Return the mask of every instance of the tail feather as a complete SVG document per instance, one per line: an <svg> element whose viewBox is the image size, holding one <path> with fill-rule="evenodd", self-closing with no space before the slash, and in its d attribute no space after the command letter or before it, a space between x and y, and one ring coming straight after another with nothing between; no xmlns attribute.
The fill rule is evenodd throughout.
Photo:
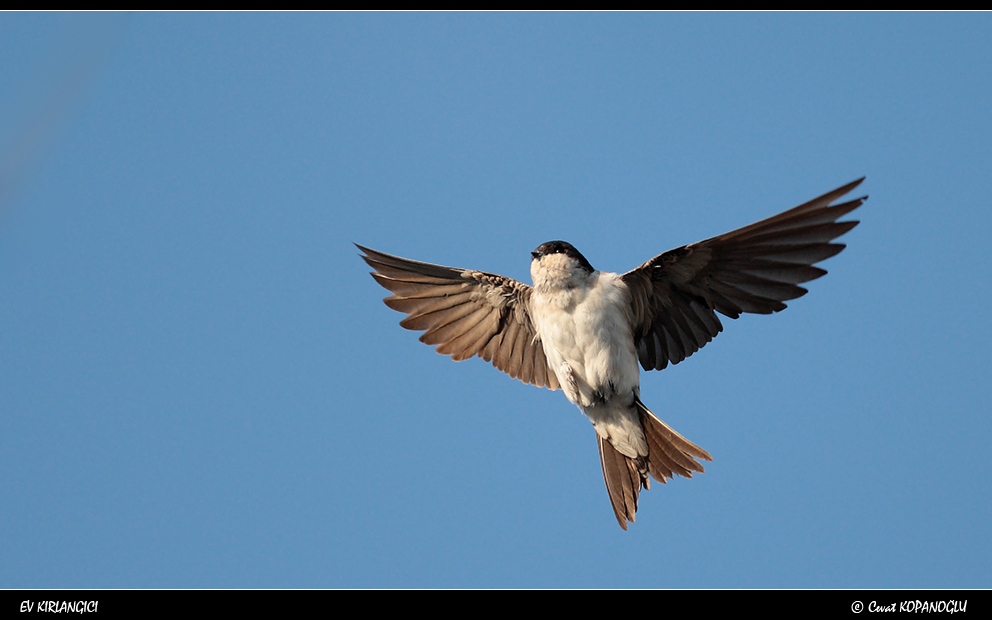
<svg viewBox="0 0 992 620"><path fill-rule="evenodd" d="M712 462L711 455L676 432L651 412L639 399L635 398L635 405L643 428L649 454L633 459L618 452L608 440L597 434L602 467L608 492L615 515L622 529L627 530L627 523L635 521L639 491L650 488L649 475L659 482L664 483L677 474L690 479L693 472L703 473L704 468L694 457Z"/></svg>
<svg viewBox="0 0 992 620"><path fill-rule="evenodd" d="M632 459L618 452L609 441L597 434L599 449L605 482L614 512L621 528L627 530L627 521L634 522L636 513L638 496L642 485L647 489L649 485L646 474L643 470L643 458Z"/></svg>
<svg viewBox="0 0 992 620"><path fill-rule="evenodd" d="M663 447L673 448L687 468L700 473L704 472L703 466L691 457L699 458L707 461L713 461L712 457L708 452L686 439L662 421L641 402L639 398L635 398L635 405L638 410L646 435Z"/></svg>

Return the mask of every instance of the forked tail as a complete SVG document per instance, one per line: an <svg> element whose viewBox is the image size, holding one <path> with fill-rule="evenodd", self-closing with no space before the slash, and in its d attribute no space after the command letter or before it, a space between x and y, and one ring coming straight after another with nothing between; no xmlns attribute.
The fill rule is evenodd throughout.
<svg viewBox="0 0 992 620"><path fill-rule="evenodd" d="M618 452L609 442L597 433L602 468L608 492L615 515L622 529L627 530L627 523L635 521L638 497L641 488L650 489L649 475L659 482L664 483L677 474L691 479L693 472L704 473L704 468L694 457L712 462L711 455L676 432L651 412L639 399L635 398L634 405L637 409L648 446L648 456L632 459Z"/></svg>

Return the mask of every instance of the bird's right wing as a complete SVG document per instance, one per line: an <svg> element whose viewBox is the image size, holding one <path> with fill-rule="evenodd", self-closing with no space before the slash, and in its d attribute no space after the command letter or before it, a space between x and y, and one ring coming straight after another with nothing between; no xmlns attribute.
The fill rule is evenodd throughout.
<svg viewBox="0 0 992 620"><path fill-rule="evenodd" d="M356 245L365 255L361 257L376 271L371 274L378 283L394 294L383 302L393 309L410 315L399 323L403 328L425 332L419 339L426 344L437 345L437 352L461 361L477 355L512 377L530 384L555 390L559 388L558 378L548 366L541 341L537 338L527 309L532 287L507 277L484 272L446 267L405 259Z"/></svg>

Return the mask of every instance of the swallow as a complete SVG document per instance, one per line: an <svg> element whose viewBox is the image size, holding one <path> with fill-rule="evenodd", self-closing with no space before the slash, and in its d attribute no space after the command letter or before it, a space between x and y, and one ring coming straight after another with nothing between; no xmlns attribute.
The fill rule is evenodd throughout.
<svg viewBox="0 0 992 620"><path fill-rule="evenodd" d="M389 308L408 314L399 324L406 329L424 332L419 339L457 362L477 356L517 380L553 390L559 389L590 419L596 432L603 475L616 520L624 531L635 519L640 489L649 489L651 478L663 484L676 475L688 478L705 470L698 460L713 461L710 454L669 427L641 402L639 390L640 369L660 370L685 360L724 330L717 313L736 320L743 313L769 314L786 309L786 302L808 293L799 285L827 274L816 264L839 253L846 245L831 242L858 225L858 221L837 221L863 204L867 196L832 205L863 182L863 177L797 207L722 235L670 250L621 275L598 270L568 241L544 242L531 253L532 286L501 275L476 270L453 268L405 259L360 246L373 278L393 295L383 300Z"/></svg>

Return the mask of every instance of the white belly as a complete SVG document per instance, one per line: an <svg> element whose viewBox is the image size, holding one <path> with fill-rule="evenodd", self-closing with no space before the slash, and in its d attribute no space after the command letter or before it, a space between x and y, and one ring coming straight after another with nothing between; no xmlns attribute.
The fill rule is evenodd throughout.
<svg viewBox="0 0 992 620"><path fill-rule="evenodd" d="M630 302L626 287L616 274L596 272L590 276L590 287L580 287L551 292L536 292L534 314L537 331L542 341L549 365L556 373L568 399L583 408L601 404L619 395L629 404L639 384L639 370L630 324L629 312Z"/></svg>
<svg viewBox="0 0 992 620"><path fill-rule="evenodd" d="M588 277L588 285L547 291L535 289L533 300L533 318L550 367L554 370L566 395L592 422L598 434L609 441L621 453L631 458L647 456L648 448L634 403L639 387L639 370L631 326L629 294L625 284L614 273L595 272Z"/></svg>

